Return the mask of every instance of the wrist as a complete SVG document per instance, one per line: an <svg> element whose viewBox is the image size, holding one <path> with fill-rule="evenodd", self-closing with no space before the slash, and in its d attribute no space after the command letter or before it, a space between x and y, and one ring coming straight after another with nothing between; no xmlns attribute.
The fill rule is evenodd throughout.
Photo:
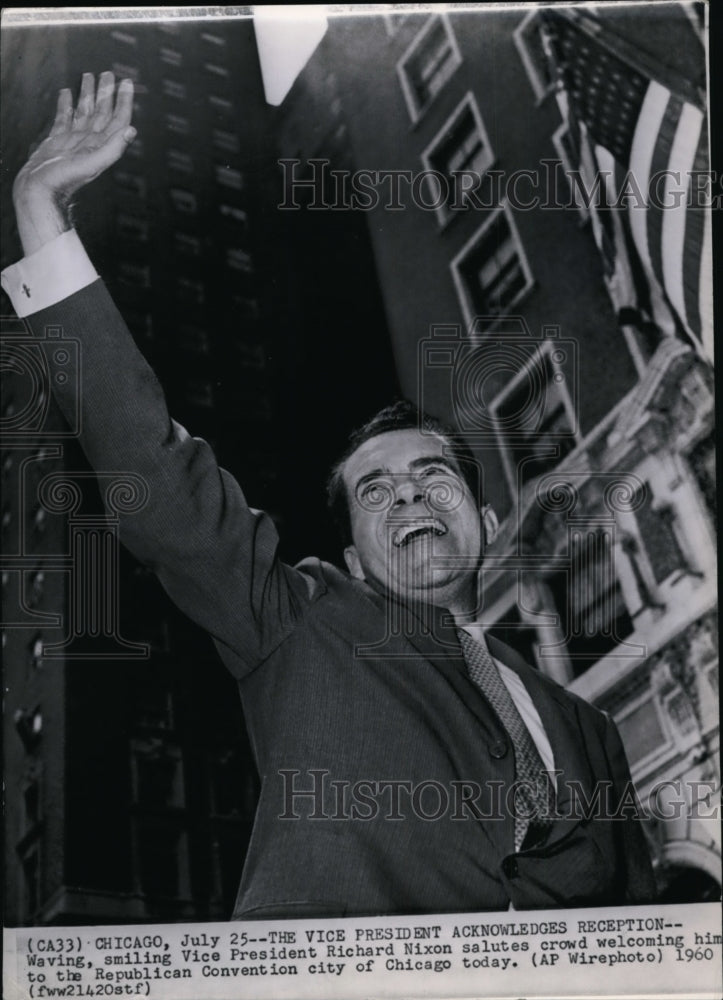
<svg viewBox="0 0 723 1000"><path fill-rule="evenodd" d="M31 186L16 186L13 192L13 198L19 234L25 256L29 256L71 228L68 202L47 189Z"/></svg>

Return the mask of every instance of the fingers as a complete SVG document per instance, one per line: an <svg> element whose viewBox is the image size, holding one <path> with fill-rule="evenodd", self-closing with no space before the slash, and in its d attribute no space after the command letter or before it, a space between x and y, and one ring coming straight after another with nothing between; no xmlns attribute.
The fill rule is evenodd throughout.
<svg viewBox="0 0 723 1000"><path fill-rule="evenodd" d="M66 88L59 92L55 119L49 135L55 137L70 130L75 133L115 131L130 124L133 110L134 84L130 79L123 80L118 87L114 106L115 78L112 72L105 71L100 75L96 94L94 74L83 73L77 106L73 113L72 92Z"/></svg>
<svg viewBox="0 0 723 1000"><path fill-rule="evenodd" d="M97 92L95 102L95 109L92 124L92 130L97 132L102 131L107 127L111 119L113 111L113 97L115 86L115 79L113 73L105 71L99 77Z"/></svg>
<svg viewBox="0 0 723 1000"><path fill-rule="evenodd" d="M71 124L73 108L72 103L72 95L69 89L65 88L59 91L55 118L49 134L54 136L67 130Z"/></svg>
<svg viewBox="0 0 723 1000"><path fill-rule="evenodd" d="M124 128L130 124L133 110L134 86L133 81L129 79L124 79L119 86L117 92L115 107L110 123L110 127L113 131Z"/></svg>
<svg viewBox="0 0 723 1000"><path fill-rule="evenodd" d="M89 122L95 106L95 82L93 74L89 73L84 73L82 79L79 97L72 124L72 131L84 131L88 128Z"/></svg>

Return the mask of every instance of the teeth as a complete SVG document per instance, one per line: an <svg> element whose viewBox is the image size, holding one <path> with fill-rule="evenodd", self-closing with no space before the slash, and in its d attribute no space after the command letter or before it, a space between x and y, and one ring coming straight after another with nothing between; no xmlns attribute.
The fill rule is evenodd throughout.
<svg viewBox="0 0 723 1000"><path fill-rule="evenodd" d="M405 546L414 538L427 534L431 534L437 537L447 534L447 527L440 521L434 520L426 522L418 522L405 525L397 529L392 538L393 544L397 547L401 547Z"/></svg>

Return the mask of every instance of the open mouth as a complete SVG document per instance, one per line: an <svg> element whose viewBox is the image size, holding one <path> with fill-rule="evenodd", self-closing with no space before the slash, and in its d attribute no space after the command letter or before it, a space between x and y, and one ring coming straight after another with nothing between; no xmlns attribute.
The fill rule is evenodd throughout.
<svg viewBox="0 0 723 1000"><path fill-rule="evenodd" d="M395 547L405 547L418 540L425 537L439 537L447 534L447 528L445 524L437 519L431 519L427 521L419 521L401 526L393 533L392 540Z"/></svg>

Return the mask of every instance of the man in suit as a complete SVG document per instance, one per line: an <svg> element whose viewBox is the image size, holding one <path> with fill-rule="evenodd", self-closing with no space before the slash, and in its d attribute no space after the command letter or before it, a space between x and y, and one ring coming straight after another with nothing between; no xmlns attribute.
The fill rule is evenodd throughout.
<svg viewBox="0 0 723 1000"><path fill-rule="evenodd" d="M68 90L60 93L55 124L16 179L14 197L25 258L3 274L4 287L37 336L51 323L82 342L82 443L96 471L131 469L146 480L149 500L141 512L121 518L121 537L138 558L153 568L178 606L210 632L228 669L237 679L261 782L260 799L234 917L257 918L494 910L645 902L654 896L650 860L631 800L628 768L616 728L607 717L534 671L518 655L477 628L479 567L497 522L488 506L480 509L473 457L454 432L402 403L383 411L355 436L329 481L332 506L344 529L346 572L311 558L292 568L278 558L276 530L269 516L249 508L238 483L218 466L208 446L170 420L161 391L69 224L65 206L76 191L117 160L135 134L130 126L132 84L103 73L98 83L86 73L75 110ZM72 379L55 388L61 406L74 407Z"/></svg>

